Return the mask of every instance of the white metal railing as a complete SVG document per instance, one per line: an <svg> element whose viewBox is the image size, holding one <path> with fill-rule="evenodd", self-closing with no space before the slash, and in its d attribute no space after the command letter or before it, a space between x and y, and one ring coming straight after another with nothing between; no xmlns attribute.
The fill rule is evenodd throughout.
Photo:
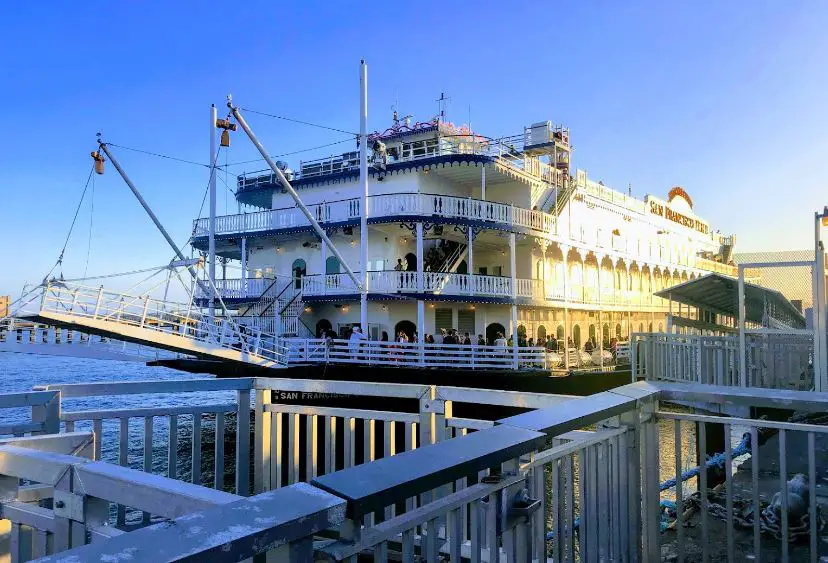
<svg viewBox="0 0 828 563"><path fill-rule="evenodd" d="M555 232L556 219L554 215L537 210L531 210L501 203L469 198L437 194L409 193L390 194L370 196L368 200L368 218L382 218L402 216L460 218L525 228L546 233ZM305 227L311 225L297 208L293 207L216 217L216 234L251 233L279 229ZM351 221L360 218L360 200L356 198L308 206L319 223ZM208 219L201 218L194 221L195 236L207 236L209 229Z"/></svg>
<svg viewBox="0 0 828 563"><path fill-rule="evenodd" d="M369 273L368 287L370 292L389 293L408 293L419 292L450 295L485 296L508 298L512 296L511 278L498 276L487 276L475 274L463 274L444 272L377 271ZM358 293L358 289L346 274L327 274L325 275L310 275L302 277L302 295L307 296L340 295ZM518 297L542 298L542 283L538 280L518 279Z"/></svg>
<svg viewBox="0 0 828 563"><path fill-rule="evenodd" d="M350 561L367 551L383 562L393 548L402 562L429 561L653 561L699 553L704 560L737 561L736 552L766 559L818 560L822 518L817 483L825 462L819 457L828 429L801 416L794 419L719 416L670 410L670 403L689 401L707 413L729 404L749 414L760 408L823 415L828 409L828 396L821 393L642 382L581 399L541 394L425 385L245 378L237 380L134 383L126 393L192 392L202 390L238 392L238 440L250 439L250 392L255 393L252 442L237 447L237 466L253 467L253 498L247 498L92 459L96 441L109 435L74 431L0 440L3 491L0 513L11 522L11 542L0 544L13 561L53 554L49 560L110 561L129 559L159 561L185 558L226 563L276 549L290 561ZM51 420L58 415L62 398L117 395L122 382L59 386L27 400L31 405L50 403ZM455 402L470 407L520 407L522 414L474 419L453 417ZM95 412L95 416L126 420L179 415L180 406L159 414L152 407ZM379 410L318 403L320 398L373 400ZM112 503L149 514L125 525L110 509ZM0 395L0 407L20 404L19 396ZM737 462L749 454L752 462L736 470ZM119 451L130 451L120 433ZM140 528L164 520L168 525Z"/></svg>
<svg viewBox="0 0 828 563"><path fill-rule="evenodd" d="M87 334L76 330L63 329L25 322L15 324L0 324L0 351L17 352L37 354L94 357L141 361L148 361L186 357L185 355L135 343L101 336Z"/></svg>
<svg viewBox="0 0 828 563"><path fill-rule="evenodd" d="M262 231L310 226L310 222L297 207L285 208L222 216L216 217L216 234L241 233L254 233L258 231ZM330 222L341 222L360 218L360 201L357 197L353 199L307 205L315 219L321 223ZM209 218L201 218L194 220L194 236L207 236L209 232Z"/></svg>
<svg viewBox="0 0 828 563"><path fill-rule="evenodd" d="M307 339L286 338L284 343L288 350L288 363L354 363L370 365L398 367L434 367L472 369L510 369L516 366L531 369L548 369L560 363L560 357L541 347L518 347L467 345L386 342L382 341L326 339L312 338Z"/></svg>
<svg viewBox="0 0 828 563"><path fill-rule="evenodd" d="M102 287L96 288L59 282L49 282L42 290L39 312L76 318L79 325L83 326L85 319L96 325L107 323L116 334L119 326L138 328L149 332L164 334L146 341L163 340L166 347L174 347L183 351L193 350L191 343L196 342L227 350L238 350L243 358L273 362L279 364L285 364L284 350L273 335L259 332L249 333L241 328L232 318L217 318L214 325L191 304L181 304L151 298L147 296L134 296L108 291ZM199 353L209 353L202 349Z"/></svg>
<svg viewBox="0 0 828 563"><path fill-rule="evenodd" d="M726 386L742 386L775 389L791 389L806 390L814 388L813 361L813 334L746 334L746 365L748 372L740 378L739 339L738 335L722 336L708 336L656 333L633 333L631 346L633 377L654 380L699 383Z"/></svg>
<svg viewBox="0 0 828 563"><path fill-rule="evenodd" d="M217 279L214 284L219 297L223 299L240 299L259 298L276 280L280 280L276 285L280 288L291 279L287 276L273 276L275 277ZM209 298L208 291L199 284L196 284L196 297L201 298Z"/></svg>
<svg viewBox="0 0 828 563"><path fill-rule="evenodd" d="M700 257L695 257L695 267L699 269L722 274L727 275L734 278L738 277L738 267L734 265L730 265Z"/></svg>

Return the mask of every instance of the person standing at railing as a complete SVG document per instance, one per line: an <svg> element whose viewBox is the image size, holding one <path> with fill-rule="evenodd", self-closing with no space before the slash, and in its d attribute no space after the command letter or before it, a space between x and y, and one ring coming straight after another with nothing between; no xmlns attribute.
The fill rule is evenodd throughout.
<svg viewBox="0 0 828 563"><path fill-rule="evenodd" d="M366 338L366 336L361 330L360 326L354 326L351 334L349 340L349 351L353 359L359 361L359 354L362 343Z"/></svg>

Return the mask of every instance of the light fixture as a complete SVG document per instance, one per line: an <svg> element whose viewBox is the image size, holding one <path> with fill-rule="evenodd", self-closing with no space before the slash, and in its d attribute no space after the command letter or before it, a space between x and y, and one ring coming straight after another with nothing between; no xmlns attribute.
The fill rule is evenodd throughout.
<svg viewBox="0 0 828 563"><path fill-rule="evenodd" d="M282 251L282 247L281 246L277 246L276 248L276 252L279 253L283 252Z"/></svg>
<svg viewBox="0 0 828 563"><path fill-rule="evenodd" d="M381 310L384 312L387 312L388 310L388 306L384 304L381 306Z"/></svg>
<svg viewBox="0 0 828 563"><path fill-rule="evenodd" d="M469 308L470 311L475 311L476 308L475 305L470 305Z"/></svg>
<svg viewBox="0 0 828 563"><path fill-rule="evenodd" d="M355 239L353 239L350 241L350 245L353 247L357 246L356 245L356 243Z"/></svg>
<svg viewBox="0 0 828 563"><path fill-rule="evenodd" d="M343 305L341 309L341 312L344 313L348 313L350 310L350 306L348 305Z"/></svg>
<svg viewBox="0 0 828 563"><path fill-rule="evenodd" d="M506 256L506 251L504 250L502 250L501 253L502 256Z"/></svg>
<svg viewBox="0 0 828 563"><path fill-rule="evenodd" d="M312 308L310 306L306 306L304 309L305 314L306 313L310 313L312 312Z"/></svg>

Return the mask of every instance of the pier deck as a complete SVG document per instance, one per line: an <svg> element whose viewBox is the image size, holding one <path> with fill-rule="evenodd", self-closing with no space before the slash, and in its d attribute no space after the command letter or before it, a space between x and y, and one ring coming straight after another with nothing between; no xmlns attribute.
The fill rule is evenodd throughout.
<svg viewBox="0 0 828 563"><path fill-rule="evenodd" d="M503 559L654 561L689 554L697 544L709 555L720 554L705 542L693 544L695 530L677 522L674 530L663 531L662 497L686 498L696 485L711 489L719 476L733 474L733 455L726 454L722 472L707 468L682 483L675 493L660 492L662 481L699 463L699 456L683 451L682 440L664 440L691 430L698 439L698 452L717 441L735 447L728 428L736 424L752 433L769 428L780 436L775 445L769 440L757 451L763 468L775 447L785 461L799 439L804 445L808 479L812 484L828 467L828 460L815 454L815 442L828 428L805 421L786 422L790 412L826 412L828 394L639 382L585 398L443 386L260 378L215 380L55 385L25 393L0 395L0 414L18 412L0 430L11 437L0 440L0 514L11 522L9 548L14 562L51 554L47 562L71 555L83 561L106 561L128 552L134 561L236 561L273 550L285 561L308 561L323 556L339 562L367 553L377 560L435 559L493 561L495 548ZM729 560L785 549L816 562L823 549L820 514L806 511L802 545L788 546L787 537L752 536ZM751 409L777 409L775 419L737 418L666 411L667 402L737 403ZM126 409L77 411L70 408L73 398L142 394L148 405ZM765 482L744 467L725 483L726 495L752 495ZM153 407L154 394L215 393L215 403ZM374 410L319 404L320 397L373 397L382 404ZM725 539L736 538L732 521L718 523L710 511L708 530L723 530ZM792 462L778 470L777 483L804 468ZM488 405L491 416L469 417L467 405ZM810 507L817 507L819 488L813 485L805 494ZM773 485L753 497L766 501ZM660 460L676 461L665 475ZM18 408L32 410L21 418Z"/></svg>

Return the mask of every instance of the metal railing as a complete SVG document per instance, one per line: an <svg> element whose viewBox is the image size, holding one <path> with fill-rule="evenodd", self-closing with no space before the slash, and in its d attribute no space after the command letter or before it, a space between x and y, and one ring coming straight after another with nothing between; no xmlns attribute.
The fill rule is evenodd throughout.
<svg viewBox="0 0 828 563"><path fill-rule="evenodd" d="M528 369L547 369L560 362L543 347L526 347L482 346L475 344L437 344L373 341L285 338L284 345L288 348L288 364L303 363L349 363L394 367L423 367L456 368L480 370L493 369L511 369L516 366Z"/></svg>
<svg viewBox="0 0 828 563"><path fill-rule="evenodd" d="M470 198L438 194L412 193L391 194L368 196L368 218L389 218L398 216L431 218L436 217L469 219L504 226L515 226L546 233L555 233L556 218L553 214L521 208L507 204ZM249 233L311 226L306 217L295 207L261 211L216 217L216 234ZM355 198L346 200L310 205L311 211L320 223L353 221L360 218L360 200ZM209 229L209 219L201 218L194 221L195 236L207 236Z"/></svg>
<svg viewBox="0 0 828 563"><path fill-rule="evenodd" d="M221 317L213 324L191 304L181 304L151 298L147 296L134 296L108 291L102 287L96 288L59 282L50 282L43 286L38 314L53 320L58 317L73 319L78 325L93 329L103 329L116 334L121 334L139 329L142 340L162 347L199 355L219 355L228 356L227 351L238 351L238 358L252 363L285 364L284 351L274 336L256 331L249 333L231 318ZM236 358L233 353L227 359Z"/></svg>
<svg viewBox="0 0 828 563"><path fill-rule="evenodd" d="M633 333L631 348L633 377L656 381L668 381L775 389L789 389L808 390L814 387L813 354L813 335L807 332L803 334L746 334L746 360L747 373L742 377L740 373L739 348L739 339L738 335L722 336L709 336L655 333Z"/></svg>
<svg viewBox="0 0 828 563"><path fill-rule="evenodd" d="M13 323L13 319L8 323L0 324L0 351L24 353L115 359L127 361L149 361L187 357L185 355L135 343L80 332L76 330L60 329L50 326L24 322Z"/></svg>
<svg viewBox="0 0 828 563"><path fill-rule="evenodd" d="M638 382L582 400L538 394L434 386L274 379L240 379L255 393L253 455L255 496L248 499L89 459L94 443L89 434L77 432L0 441L0 473L4 478L0 514L12 521L13 562L27 560L26 550L49 551L80 560L110 560L126 553L135 561L175 560L185 554L193 560L236 561L275 549L288 561L308 561L317 556L343 562L365 554L380 560L447 560L653 561L699 553L702 559L736 561L736 553L753 558L818 560L821 522L816 483L825 461L817 455L827 440L828 429L800 415L788 421L777 411L824 414L828 409L828 394L699 385ZM740 406L747 413L758 408L777 410L771 418L732 418L672 410L669 403L694 404L711 413L724 404ZM524 412L495 420L462 419L451 416L458 404L520 407ZM150 513L149 523L168 521L168 526L119 526L110 513L110 503ZM379 399L386 410L372 411L313 403L321 397ZM763 492L779 490L772 500ZM749 453L751 462L736 466ZM715 442L724 450L707 450Z"/></svg>

